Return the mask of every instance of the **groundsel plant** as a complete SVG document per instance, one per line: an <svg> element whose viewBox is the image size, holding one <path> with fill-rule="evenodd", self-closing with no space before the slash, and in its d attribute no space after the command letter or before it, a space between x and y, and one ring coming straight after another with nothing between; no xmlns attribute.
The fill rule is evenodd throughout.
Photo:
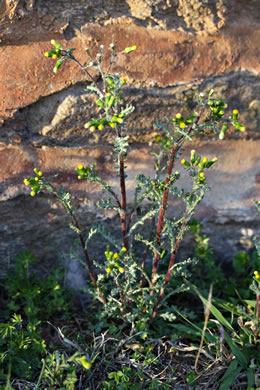
<svg viewBox="0 0 260 390"><path fill-rule="evenodd" d="M35 196L41 191L45 190L55 195L71 218L71 227L78 236L95 293L104 306L102 313L106 316L113 316L133 325L153 320L158 316L159 308L162 317L167 319L167 313L162 313L169 296L187 290L187 285L180 283L179 287L165 293L171 277L189 276L188 268L193 260L189 259L181 263L175 263L177 252L194 211L208 189L206 175L211 166L217 162L217 157L210 159L206 156L200 156L195 150L191 151L189 160L181 159L181 164L191 178L192 184L188 193L176 185L181 176L179 171L174 170L175 160L180 157L185 143L191 141L194 136L217 134L221 140L230 126L245 132L245 128L238 120L238 112L236 108L228 118L225 114L227 106L223 100L213 98L213 89L207 98L202 92L197 99L197 109L185 118L180 112L172 118L154 124L157 130L152 143L151 154L154 158L154 178L141 173L137 175L134 202L130 205L127 201L127 179L125 163L127 159L129 140L127 129L127 117L134 111L134 107L124 102L123 88L127 81L118 74L110 71L120 55L132 55L137 46L127 47L118 53L113 43L109 46L110 61L105 60L108 56L103 45L94 58L89 49L85 49L89 62L84 66L73 56L74 49L64 49L59 42L52 40L53 49L45 53L45 56L56 60L53 72L61 71L64 62L71 60L79 66L92 83L85 88L91 93L96 95L97 115L85 124L86 131L91 132L101 131L107 127L114 135L113 149L115 166L119 179L119 188L112 188L98 173L94 165L79 165L76 170L79 179L99 184L100 188L106 193L107 197L99 200L97 204L99 208L116 210L119 216L122 238L119 243L102 225L94 223L86 237L79 225L76 213L70 201L70 194L61 186L57 189L51 182L54 177L47 177L40 169L34 168L35 175L25 178L24 183L31 187L31 196ZM94 262L88 251L89 240L97 234L102 235L107 244L104 261ZM183 199L184 211L178 216L171 218L166 214L169 196ZM94 69L99 76L95 78L89 73L89 69ZM159 268L160 263L167 267L163 274ZM97 278L94 266L100 269ZM143 247L142 253L138 253L137 248ZM152 257L152 263L147 260Z"/></svg>

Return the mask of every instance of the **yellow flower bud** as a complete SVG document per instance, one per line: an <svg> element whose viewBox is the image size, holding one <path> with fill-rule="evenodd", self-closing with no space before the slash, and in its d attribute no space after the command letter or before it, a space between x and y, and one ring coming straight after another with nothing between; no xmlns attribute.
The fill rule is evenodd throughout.
<svg viewBox="0 0 260 390"><path fill-rule="evenodd" d="M181 162L181 164L185 164L186 160L184 159L182 159Z"/></svg>
<svg viewBox="0 0 260 390"><path fill-rule="evenodd" d="M101 123L99 126L98 124L98 129L101 130L105 129L104 128L104 127Z"/></svg>
<svg viewBox="0 0 260 390"><path fill-rule="evenodd" d="M90 126L90 122L86 122L88 123L85 123L84 127L88 129Z"/></svg>
<svg viewBox="0 0 260 390"><path fill-rule="evenodd" d="M198 175L202 180L203 178L204 180L205 176L204 172L199 172Z"/></svg>
<svg viewBox="0 0 260 390"><path fill-rule="evenodd" d="M124 247L123 246L122 251L126 252L128 250ZM260 201L259 200L259 202L260 202Z"/></svg>
<svg viewBox="0 0 260 390"><path fill-rule="evenodd" d="M37 172L38 176L42 177L43 176L43 172L41 171L39 171Z"/></svg>
<svg viewBox="0 0 260 390"><path fill-rule="evenodd" d="M239 111L236 109L234 109L233 112L234 115L238 115Z"/></svg>
<svg viewBox="0 0 260 390"><path fill-rule="evenodd" d="M27 186L31 183L27 180L29 179L24 179L24 184Z"/></svg>
<svg viewBox="0 0 260 390"><path fill-rule="evenodd" d="M37 194L36 193L35 191L31 191L30 195L33 197Z"/></svg>
<svg viewBox="0 0 260 390"><path fill-rule="evenodd" d="M258 271L254 271L254 274L255 276L258 275Z"/></svg>
<svg viewBox="0 0 260 390"><path fill-rule="evenodd" d="M92 365L91 363L87 361L85 356L83 356L79 358L80 362L85 369L87 370L91 369Z"/></svg>
<svg viewBox="0 0 260 390"><path fill-rule="evenodd" d="M257 280L260 279L260 275L258 274L256 275L255 276L255 277Z"/></svg>
<svg viewBox="0 0 260 390"><path fill-rule="evenodd" d="M119 267L119 272L122 273L124 272L124 268L123 267Z"/></svg>
<svg viewBox="0 0 260 390"><path fill-rule="evenodd" d="M52 57L53 59L57 59L59 57L55 54L53 54Z"/></svg>
<svg viewBox="0 0 260 390"><path fill-rule="evenodd" d="M114 252L113 259L117 259L119 256L117 252L115 254Z"/></svg>
<svg viewBox="0 0 260 390"><path fill-rule="evenodd" d="M246 131L246 127L245 126L241 126L240 129L241 132L245 132Z"/></svg>
<svg viewBox="0 0 260 390"><path fill-rule="evenodd" d="M89 131L93 132L97 129L96 128L95 126L91 126L89 129Z"/></svg>
<svg viewBox="0 0 260 390"><path fill-rule="evenodd" d="M186 124L183 122L180 123L180 128L183 129L187 128L186 127Z"/></svg>
<svg viewBox="0 0 260 390"><path fill-rule="evenodd" d="M111 268L109 267L108 268L107 266L106 271L108 275L111 271Z"/></svg>
<svg viewBox="0 0 260 390"><path fill-rule="evenodd" d="M204 157L202 161L202 162L207 163L208 162L208 158L206 157Z"/></svg>
<svg viewBox="0 0 260 390"><path fill-rule="evenodd" d="M82 175L78 175L78 180L80 180L84 177Z"/></svg>
<svg viewBox="0 0 260 390"><path fill-rule="evenodd" d="M181 119L182 117L181 113L177 113L176 116L177 119Z"/></svg>
<svg viewBox="0 0 260 390"><path fill-rule="evenodd" d="M78 167L79 170L81 170L85 167L81 164L79 164Z"/></svg>

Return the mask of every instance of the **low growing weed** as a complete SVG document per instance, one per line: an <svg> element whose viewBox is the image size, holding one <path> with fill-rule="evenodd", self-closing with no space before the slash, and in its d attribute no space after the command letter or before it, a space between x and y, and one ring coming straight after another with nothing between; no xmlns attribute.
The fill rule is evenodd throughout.
<svg viewBox="0 0 260 390"><path fill-rule="evenodd" d="M182 158L181 163L191 178L191 188L187 193L176 185L182 173L173 170L176 160L181 154L184 144L189 141L196 135L218 134L221 139L230 125L241 131L246 129L238 120L238 111L235 109L229 118L225 117L226 105L224 101L213 97L213 90L207 99L202 93L197 98L197 110L185 117L178 112L173 119L166 119L164 123L160 121L154 125L159 132L155 135L153 151L155 174L153 178L140 173L136 178L137 185L135 192L134 204L130 206L127 201L127 178L125 165L129 146L129 137L126 124L127 118L135 108L123 101L123 87L126 82L118 74L111 73L111 68L119 55L128 55L136 50L135 46L128 47L117 53L114 43L110 45L111 54L107 66L104 60L106 55L104 46L100 45L100 50L94 59L87 47L86 51L90 62L85 66L81 65L74 56L74 49L64 49L59 42L52 40L53 49L44 54L57 60L53 72L58 71L64 62L71 60L77 64L92 82L86 89L97 96L96 102L98 110L97 117L90 120L84 125L88 132L102 131L107 126L114 134L114 144L113 148L115 167L119 180L119 189L114 189L98 174L94 165L83 166L81 163L76 170L79 179L98 184L107 196L98 201L97 206L107 210L113 209L118 213L122 235L121 242L117 242L110 233L100 225L94 224L85 238L70 200L70 194L63 187L57 188L52 184L52 180L37 168L33 169L36 175L25 178L24 183L31 186L31 196L35 196L41 191L46 190L53 194L71 217L71 227L77 234L82 248L89 273L97 297L104 306L104 313L115 316L133 327L137 320L154 321L163 307L166 299L166 292L171 276L179 273L185 276L188 260L175 269L175 261L180 243L197 206L208 189L206 173L217 160L216 156L211 158L201 156L192 149L189 161ZM110 252L109 247L105 253L106 261L102 264L92 262L88 249L88 243L97 233L117 250ZM178 217L170 218L166 214L169 195L182 199L184 210ZM89 72L90 67L99 73L102 82L97 82ZM135 252L135 242L143 243L143 254ZM167 264L166 271L162 274L158 270L163 258ZM148 253L153 259L150 272L146 273ZM101 271L96 279L93 265L101 267ZM187 288L180 285L175 291L176 295ZM143 231L143 227L151 225L147 236Z"/></svg>
<svg viewBox="0 0 260 390"><path fill-rule="evenodd" d="M217 157L201 156L193 149L188 159L182 158L183 146L195 137L213 135L222 139L229 127L245 132L245 128L238 120L238 110L234 109L230 115L226 115L227 104L216 97L213 90L207 96L200 94L197 99L195 109L187 116L179 112L171 119L155 123L156 132L153 137L151 153L153 157L154 177L137 174L133 203L128 200L127 162L130 138L127 129L127 118L134 110L133 106L125 103L123 89L127 81L111 70L119 55L132 55L137 47L131 46L117 52L114 44L110 45L109 61L103 44L94 58L87 47L87 65L81 65L74 55L74 49L64 49L59 42L52 40L53 49L44 54L56 60L54 72L60 71L68 60L75 62L92 82L86 89L96 95L97 115L86 122L85 129L91 133L109 129L114 135L112 146L116 173L118 177L118 188L112 188L98 172L94 164L80 165L76 168L77 179L98 185L105 195L96 205L102 209L116 211L121 235L119 240L101 224L95 222L87 233L82 231L68 191L62 186L58 187L54 184L56 175L50 177L39 169L34 167L34 174L24 179L24 183L31 188L30 193L33 197L42 191L47 191L56 197L71 218L70 226L78 237L91 281L86 290L93 298L94 312L89 329L99 333L106 329L99 337L93 336L94 343L90 354L81 334L81 343L70 342L58 328L58 333L70 352L51 352L43 358L36 388L73 389L84 385L86 389L168 389L176 385L176 373L173 369L174 363L181 370L185 363L179 359L180 354L189 350L203 354L214 363L220 362L223 366L217 376L221 390L227 389L242 371L246 371L249 387L257 384L256 369L258 358L255 353L258 349L259 337L259 275L256 268L251 288L257 298L247 303L246 309L225 304L220 298L205 297L205 292L197 288L188 280L197 268L208 275L204 284L199 287L206 288L217 275L216 287L220 289L225 277L220 268L216 265L206 237L202 235L198 224L191 222L196 208L209 188L207 182L207 172L217 161ZM20 310L22 298L26 297L23 311L32 322L38 315L34 299L39 293L36 287L29 294L18 282L19 287L10 285L8 290L16 292L8 310ZM190 227L194 232L197 246L194 258L178 263L176 258L183 236ZM189 307L174 305L180 296L195 290L205 306L205 319ZM196 370L186 369L180 380L181 385L195 386L208 369L203 365L204 373L199 373L200 361L195 362ZM94 260L94 254L89 253L89 242L98 235L102 237L104 244L104 259ZM186 192L179 184L182 173L174 166L179 158L183 169L187 171L190 181L190 189ZM170 197L181 200L183 206L182 211L170 217L167 210ZM53 309L65 308L64 296L52 287L57 274L47 288L58 292L53 295ZM177 339L186 337L192 346L176 344ZM233 315L227 319L220 313L220 307ZM99 77L93 78L89 69L93 69ZM241 255L234 260L234 268L241 259ZM166 334L172 341L162 340ZM26 266L22 272L26 281ZM161 340L154 341L160 334ZM237 317L237 325L232 323ZM45 316L51 315L52 309ZM259 248L258 240L255 247Z"/></svg>

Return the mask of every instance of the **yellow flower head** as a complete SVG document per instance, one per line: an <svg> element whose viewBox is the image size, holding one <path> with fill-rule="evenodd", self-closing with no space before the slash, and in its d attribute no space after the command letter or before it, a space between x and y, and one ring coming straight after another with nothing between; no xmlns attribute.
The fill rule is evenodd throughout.
<svg viewBox="0 0 260 390"><path fill-rule="evenodd" d="M36 193L35 191L31 191L30 195L33 197L37 194Z"/></svg>
<svg viewBox="0 0 260 390"><path fill-rule="evenodd" d="M109 267L108 268L107 266L106 271L108 275L111 271L111 268Z"/></svg>
<svg viewBox="0 0 260 390"><path fill-rule="evenodd" d="M182 117L181 113L177 113L176 116L177 119L181 119Z"/></svg>
<svg viewBox="0 0 260 390"><path fill-rule="evenodd" d="M28 186L30 183L28 180L29 179L24 179L24 184Z"/></svg>
<svg viewBox="0 0 260 390"><path fill-rule="evenodd" d="M83 357L79 357L81 358L79 359L82 366L87 370L91 369L92 365L91 363L87 361L85 356L81 356Z"/></svg>
<svg viewBox="0 0 260 390"><path fill-rule="evenodd" d="M79 163L78 168L80 170L84 169L84 167L81 163L80 165Z"/></svg>
<svg viewBox="0 0 260 390"><path fill-rule="evenodd" d="M115 254L114 252L113 259L117 259L119 256L117 252Z"/></svg>
<svg viewBox="0 0 260 390"><path fill-rule="evenodd" d="M234 109L233 112L234 115L238 115L239 111L236 109Z"/></svg>
<svg viewBox="0 0 260 390"><path fill-rule="evenodd" d="M185 164L186 160L184 159L182 159L181 162L181 164Z"/></svg>
<svg viewBox="0 0 260 390"><path fill-rule="evenodd" d="M180 123L180 128L183 129L187 128L186 127L186 124L183 122Z"/></svg>
<svg viewBox="0 0 260 390"><path fill-rule="evenodd" d="M119 267L119 272L122 273L124 272L124 268L123 267Z"/></svg>

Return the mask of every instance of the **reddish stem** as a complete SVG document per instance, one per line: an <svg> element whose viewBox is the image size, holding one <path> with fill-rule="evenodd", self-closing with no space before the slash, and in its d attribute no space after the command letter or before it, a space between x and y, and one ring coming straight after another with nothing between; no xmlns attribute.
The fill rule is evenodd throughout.
<svg viewBox="0 0 260 390"><path fill-rule="evenodd" d="M126 236L127 232L126 219L126 209L127 205L126 198L125 177L124 168L124 157L121 153L120 156L120 178L121 198L121 205L123 210L120 214L121 222L121 227L124 245L128 253L129 246L128 242L128 238Z"/></svg>
<svg viewBox="0 0 260 390"><path fill-rule="evenodd" d="M175 158L178 150L179 150L179 146L175 145L172 150L170 158L167 172L167 176L165 182L165 191L164 189L162 204L160 210L157 224L156 237L156 242L159 246L160 244L161 234L163 226L163 222L168 200L169 189L167 185L168 184L170 180L170 176L172 172ZM157 251L155 254L152 272L152 286L154 283L155 277L157 273L159 258L159 254ZM153 289L152 292L153 294Z"/></svg>
<svg viewBox="0 0 260 390"><path fill-rule="evenodd" d="M170 190L166 187L170 180L170 175L171 175L176 155L180 148L184 136L180 136L172 150L168 167L166 180L165 183L165 189L163 195L162 205L160 209L157 225L156 237L156 241L159 246L160 246L160 241L163 224L164 217L167 205L169 191ZM155 277L157 273L158 267L159 258L159 254L160 253L156 252L154 258L154 260L152 272L152 285L154 285ZM194 128L199 122L202 112L202 108L200 108L199 114L194 124L191 125L187 133L188 136ZM151 295L153 294L153 290L151 290Z"/></svg>
<svg viewBox="0 0 260 390"><path fill-rule="evenodd" d="M161 288L159 296L156 304L153 311L152 319L156 318L161 301L165 293L165 288L169 282L171 276L172 268L174 264L181 240L181 236L179 235L176 240L173 252L172 253L169 263L167 273L164 282L164 286ZM187 209L184 214L183 219L182 225L180 230L183 230L187 222Z"/></svg>

